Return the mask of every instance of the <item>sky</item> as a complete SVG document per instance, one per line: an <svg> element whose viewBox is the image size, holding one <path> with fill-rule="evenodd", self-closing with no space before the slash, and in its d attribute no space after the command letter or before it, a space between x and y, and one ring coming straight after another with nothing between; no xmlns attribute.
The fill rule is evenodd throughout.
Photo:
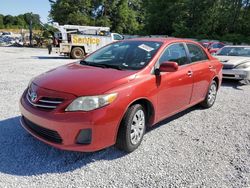
<svg viewBox="0 0 250 188"><path fill-rule="evenodd" d="M35 14L39 14L42 22L44 23L48 22L48 20L47 18L49 14L50 8L50 4L48 0L0 0L0 14L7 15L9 14L15 16L29 12L31 12Z"/></svg>

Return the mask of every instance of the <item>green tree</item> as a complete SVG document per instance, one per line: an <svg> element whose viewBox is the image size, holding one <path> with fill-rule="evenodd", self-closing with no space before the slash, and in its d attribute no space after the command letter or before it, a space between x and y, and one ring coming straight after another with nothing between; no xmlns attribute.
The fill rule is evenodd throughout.
<svg viewBox="0 0 250 188"><path fill-rule="evenodd" d="M182 12L183 6L180 0L157 0L153 1L149 0L146 0L144 4L146 13L145 16L145 26L144 30L145 30L147 34L166 35L171 35L174 31L173 24L177 19L177 18Z"/></svg>
<svg viewBox="0 0 250 188"><path fill-rule="evenodd" d="M67 24L83 25L87 25L106 26L111 27L112 31L129 34L133 34L139 32L141 23L139 16L142 0L97 0L93 1L89 0L54 0L56 1L50 0L51 6L50 17L52 21L58 22L62 25Z"/></svg>
<svg viewBox="0 0 250 188"><path fill-rule="evenodd" d="M3 19L4 17L1 13L0 15L0 29L3 29L4 28L4 24Z"/></svg>
<svg viewBox="0 0 250 188"><path fill-rule="evenodd" d="M50 15L48 16L52 19L50 20L53 21L57 22L62 25L69 24L84 25L88 25L93 24L93 20L91 19L92 3L90 0L60 0L54 1L50 0L51 6Z"/></svg>
<svg viewBox="0 0 250 188"><path fill-rule="evenodd" d="M15 17L15 20L14 25L21 29L22 28L27 28L27 25L24 19L24 16L23 15L19 15Z"/></svg>
<svg viewBox="0 0 250 188"><path fill-rule="evenodd" d="M249 41L250 27L250 0L171 0L99 0L49 0L51 3L51 8L50 15L51 21L55 21L61 24L92 25L103 26L107 26L111 27L112 31L127 34L167 35L181 37L202 38L226 40L234 42Z"/></svg>
<svg viewBox="0 0 250 188"><path fill-rule="evenodd" d="M139 26L138 20L136 19L136 15L135 10L132 9L132 2L130 5L128 0L120 0L118 4L117 3L117 7L116 11L115 11L112 19L113 23L112 27L114 31L119 32L117 33L135 34L138 32L140 27Z"/></svg>
<svg viewBox="0 0 250 188"><path fill-rule="evenodd" d="M248 41L248 39L250 28L250 0L206 0L202 1L198 0L159 0L153 1L147 0L144 4L146 12L145 21L146 24L144 29L149 34L162 34L173 35L179 37L206 38L226 40L235 42L237 38L237 44L240 41Z"/></svg>
<svg viewBox="0 0 250 188"><path fill-rule="evenodd" d="M13 16L9 15L5 16L4 15L3 22L5 26L5 27L10 28L12 28L10 27L16 24L14 24L15 22L15 18Z"/></svg>
<svg viewBox="0 0 250 188"><path fill-rule="evenodd" d="M27 26L29 26L30 22L31 20L32 22L33 28L37 29L41 29L40 18L41 17L37 14L30 13L26 13L23 15L24 21L25 21Z"/></svg>

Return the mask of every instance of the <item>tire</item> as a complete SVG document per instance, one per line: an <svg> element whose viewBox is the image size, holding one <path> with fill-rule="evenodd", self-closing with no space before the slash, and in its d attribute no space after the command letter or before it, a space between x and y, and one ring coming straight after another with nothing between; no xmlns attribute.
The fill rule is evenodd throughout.
<svg viewBox="0 0 250 188"><path fill-rule="evenodd" d="M71 54L70 54L73 59L83 59L85 55L85 52L82 48L78 47L74 47L71 52Z"/></svg>
<svg viewBox="0 0 250 188"><path fill-rule="evenodd" d="M128 152L128 153L133 151L138 148L139 144L140 145L146 130L146 114L144 109L140 104L136 104L129 107L121 123L117 138L116 147L121 150ZM139 120L140 121L135 122L135 120Z"/></svg>
<svg viewBox="0 0 250 188"><path fill-rule="evenodd" d="M201 106L205 108L209 108L213 106L215 102L217 94L217 84L215 80L213 80L210 85L207 93L206 96L205 100L202 103L201 101Z"/></svg>

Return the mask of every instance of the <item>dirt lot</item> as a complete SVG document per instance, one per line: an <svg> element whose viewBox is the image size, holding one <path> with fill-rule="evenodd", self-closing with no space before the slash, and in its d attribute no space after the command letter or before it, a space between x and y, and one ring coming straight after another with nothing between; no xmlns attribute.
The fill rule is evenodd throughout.
<svg viewBox="0 0 250 188"><path fill-rule="evenodd" d="M216 103L211 109L205 110L198 107L194 107L160 123L151 131L146 134L141 146L134 152L130 154L126 154L112 147L95 153L82 153L61 151L46 145L35 139L23 130L19 122L20 114L18 108L19 98L31 78L52 68L71 62L73 61L55 54L48 56L46 49L12 48L0 47L0 90L1 94L0 101L1 106L0 111L0 187L110 187L238 187L250 187L250 86L237 82L225 81L220 89Z"/></svg>

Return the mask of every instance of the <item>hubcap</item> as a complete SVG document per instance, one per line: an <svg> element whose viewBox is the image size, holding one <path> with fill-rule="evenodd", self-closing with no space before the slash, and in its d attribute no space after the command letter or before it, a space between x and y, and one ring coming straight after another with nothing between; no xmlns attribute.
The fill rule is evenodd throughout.
<svg viewBox="0 0 250 188"><path fill-rule="evenodd" d="M78 57L82 56L81 55L81 51L80 50L76 50L78 51L75 51L75 55Z"/></svg>
<svg viewBox="0 0 250 188"><path fill-rule="evenodd" d="M215 84L212 84L210 88L208 96L208 100L209 104L213 104L215 101L216 97L217 89Z"/></svg>
<svg viewBox="0 0 250 188"><path fill-rule="evenodd" d="M143 110L138 110L135 114L132 121L130 137L131 141L132 144L135 145L139 143L143 135L144 130L145 126L145 116Z"/></svg>

